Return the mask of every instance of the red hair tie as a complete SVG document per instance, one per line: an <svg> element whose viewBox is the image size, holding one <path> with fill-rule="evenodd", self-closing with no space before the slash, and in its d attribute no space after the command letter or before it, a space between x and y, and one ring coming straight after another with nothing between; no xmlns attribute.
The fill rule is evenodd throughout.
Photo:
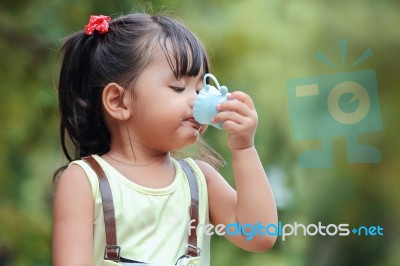
<svg viewBox="0 0 400 266"><path fill-rule="evenodd" d="M112 19L108 16L100 15L91 15L89 20L89 24L87 24L84 28L87 36L88 35L92 35L95 30L96 30L101 34L107 33L108 32L109 24L108 22Z"/></svg>

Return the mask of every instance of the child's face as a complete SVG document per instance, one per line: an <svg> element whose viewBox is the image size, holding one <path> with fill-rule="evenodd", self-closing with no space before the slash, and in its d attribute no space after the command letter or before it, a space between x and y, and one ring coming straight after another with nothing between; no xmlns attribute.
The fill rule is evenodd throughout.
<svg viewBox="0 0 400 266"><path fill-rule="evenodd" d="M135 140L155 151L166 152L177 150L197 141L201 128L199 124L193 119L193 106L194 100L198 92L202 87L202 70L197 77L182 77L179 81L175 77L162 50L156 49L153 61L141 75L138 80L135 90L136 98L132 121L133 122L128 124L132 127L131 132L134 132Z"/></svg>

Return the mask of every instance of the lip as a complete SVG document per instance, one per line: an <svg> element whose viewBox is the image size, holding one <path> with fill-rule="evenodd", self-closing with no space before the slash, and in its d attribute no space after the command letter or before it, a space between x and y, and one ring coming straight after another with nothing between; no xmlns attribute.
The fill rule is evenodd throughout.
<svg viewBox="0 0 400 266"><path fill-rule="evenodd" d="M188 118L183 121L188 122L189 122L193 128L196 128L194 129L198 130L202 127L201 126L193 117L189 117L191 118Z"/></svg>

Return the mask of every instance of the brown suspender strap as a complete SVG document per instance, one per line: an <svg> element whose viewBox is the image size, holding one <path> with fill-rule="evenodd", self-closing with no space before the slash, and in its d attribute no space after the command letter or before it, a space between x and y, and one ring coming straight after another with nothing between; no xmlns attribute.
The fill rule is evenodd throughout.
<svg viewBox="0 0 400 266"><path fill-rule="evenodd" d="M120 248L117 244L116 232L115 215L112 194L110 185L106 176L102 168L96 160L91 156L83 158L92 168L98 177L102 200L106 238L106 245L104 255L104 259L119 261L120 257Z"/></svg>
<svg viewBox="0 0 400 266"><path fill-rule="evenodd" d="M190 185L191 199L191 205L189 211L191 221L190 226L191 226L190 230L190 234L188 240L186 255L193 257L200 256L200 250L197 246L197 232L196 232L199 220L199 196L198 185L196 176L193 171L189 164L184 160L179 160L179 162L188 179L189 187Z"/></svg>

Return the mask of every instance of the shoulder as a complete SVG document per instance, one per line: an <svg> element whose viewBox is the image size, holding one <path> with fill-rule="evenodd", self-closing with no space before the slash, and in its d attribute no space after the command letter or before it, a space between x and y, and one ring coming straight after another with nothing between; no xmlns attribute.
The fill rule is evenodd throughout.
<svg viewBox="0 0 400 266"><path fill-rule="evenodd" d="M70 163L66 169L63 172L59 178L55 189L54 200L54 205L66 203L71 205L75 200L79 201L82 200L93 201L93 190L90 178L89 179L90 173L90 166L86 164L83 160L78 160Z"/></svg>
<svg viewBox="0 0 400 266"><path fill-rule="evenodd" d="M212 180L213 179L215 175L219 175L218 171L209 164L206 162L199 160L194 160L195 163L199 168L205 177L207 182Z"/></svg>
<svg viewBox="0 0 400 266"><path fill-rule="evenodd" d="M209 202L221 202L219 201L229 198L229 200L234 199L236 194L234 190L228 183L222 175L212 166L206 162L199 160L195 160L192 159L188 160L195 164L194 170L198 169L204 177L206 184L208 192L209 198Z"/></svg>
<svg viewBox="0 0 400 266"><path fill-rule="evenodd" d="M54 195L53 206L54 210L53 214L56 221L63 221L66 219L81 217L85 213L92 213L94 203L90 184L85 171L78 165L74 164L70 164L68 168L63 172L59 179Z"/></svg>
<svg viewBox="0 0 400 266"><path fill-rule="evenodd" d="M59 186L60 184L69 183L74 183L77 181L80 183L85 181L86 178L87 180L87 176L85 171L78 161L76 162L72 162L63 172L59 178Z"/></svg>
<svg viewBox="0 0 400 266"><path fill-rule="evenodd" d="M89 180L85 170L78 164L72 163L64 171L58 180L55 192L55 198L60 197L66 197L69 195L75 195L80 192L85 192L83 193L91 192L91 188Z"/></svg>
<svg viewBox="0 0 400 266"><path fill-rule="evenodd" d="M78 184L82 185L82 183L86 183L89 184L88 179L87 170L83 167L86 167L84 165L85 163L81 160L77 161L75 161L71 162L69 166L65 169L59 178L59 182L58 185L65 184Z"/></svg>
<svg viewBox="0 0 400 266"><path fill-rule="evenodd" d="M207 183L208 190L211 192L214 191L217 193L222 189L231 189L230 185L226 182L225 178L212 166L206 162L199 160L195 160L195 162L203 174Z"/></svg>

